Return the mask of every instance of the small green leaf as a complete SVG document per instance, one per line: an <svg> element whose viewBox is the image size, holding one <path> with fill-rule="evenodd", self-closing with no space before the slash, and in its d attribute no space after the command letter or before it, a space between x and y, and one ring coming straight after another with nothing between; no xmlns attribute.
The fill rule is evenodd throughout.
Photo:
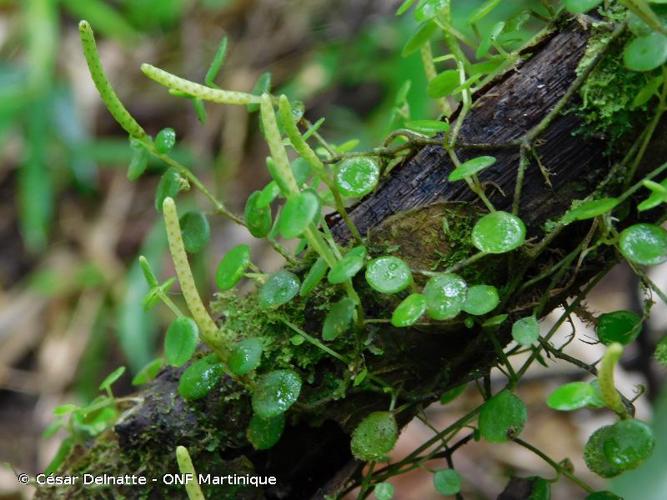
<svg viewBox="0 0 667 500"><path fill-rule="evenodd" d="M458 315L461 311L465 302L467 293L467 286L464 280L458 275L451 273L444 273L430 278L424 287L423 294L426 300L427 312L430 317L436 320L444 320L453 318Z"/></svg>
<svg viewBox="0 0 667 500"><path fill-rule="evenodd" d="M287 239L295 238L299 236L313 223L319 218L320 212L320 204L318 196L314 193L310 191L305 191L290 197L285 204L279 216L277 223L278 232L283 237Z"/></svg>
<svg viewBox="0 0 667 500"><path fill-rule="evenodd" d="M145 384L153 380L163 368L165 364L164 358L156 358L148 363L143 367L139 370L132 380L131 384L136 386Z"/></svg>
<svg viewBox="0 0 667 500"><path fill-rule="evenodd" d="M583 13L588 11L596 7L601 4L604 0L565 0L564 4L566 9L570 12L576 14Z"/></svg>
<svg viewBox="0 0 667 500"><path fill-rule="evenodd" d="M257 238L264 238L269 234L272 224L272 218L270 206L259 207L257 202L261 195L261 192L255 191L247 199L244 211L245 223L250 233Z"/></svg>
<svg viewBox="0 0 667 500"><path fill-rule="evenodd" d="M133 181L137 180L142 175L146 169L148 164L148 153L142 143L133 138L129 140L132 151L132 154L127 173L128 180Z"/></svg>
<svg viewBox="0 0 667 500"><path fill-rule="evenodd" d="M80 408L76 405L72 404L64 404L56 407L52 412L54 416L64 416L70 414Z"/></svg>
<svg viewBox="0 0 667 500"><path fill-rule="evenodd" d="M374 488L374 494L377 500L392 500L394 496L395 491L394 486L390 483L386 482L382 482L376 484Z"/></svg>
<svg viewBox="0 0 667 500"><path fill-rule="evenodd" d="M467 161L456 168L449 174L448 179L451 182L459 181L472 176L496 163L496 158L491 156L482 156Z"/></svg>
<svg viewBox="0 0 667 500"><path fill-rule="evenodd" d="M447 404L459 397L467 389L467 384L462 384L447 391L441 396L440 401L441 404Z"/></svg>
<svg viewBox="0 0 667 500"><path fill-rule="evenodd" d="M664 203L667 203L667 178L660 183L660 184L649 181L644 181L644 185L652 191L651 195L639 204L636 208L640 211L650 210Z"/></svg>
<svg viewBox="0 0 667 500"><path fill-rule="evenodd" d="M106 391L110 390L111 386L124 374L126 370L126 366L121 366L112 372L101 382L99 386L99 390L103 390Z"/></svg>
<svg viewBox="0 0 667 500"><path fill-rule="evenodd" d="M173 321L170 325L165 336L164 345L165 357L170 365L178 367L186 363L192 356L196 349L199 335L199 331L196 323L190 317L181 316Z"/></svg>
<svg viewBox="0 0 667 500"><path fill-rule="evenodd" d="M231 351L227 362L230 371L236 375L241 376L246 374L254 370L260 365L263 348L262 339L253 337L241 340L234 345Z"/></svg>
<svg viewBox="0 0 667 500"><path fill-rule="evenodd" d="M522 400L508 390L503 390L485 402L481 409L479 417L479 430L482 437L489 442L505 442L512 436L516 436L520 434L525 424L527 417L527 410L525 405Z"/></svg>
<svg viewBox="0 0 667 500"><path fill-rule="evenodd" d="M603 490L605 491L597 491L590 494L585 497L585 500L624 500L623 498L609 491Z"/></svg>
<svg viewBox="0 0 667 500"><path fill-rule="evenodd" d="M216 284L220 290L228 290L233 288L240 280L243 276L250 263L250 247L246 244L240 244L231 249L221 260L217 269L215 278Z"/></svg>
<svg viewBox="0 0 667 500"><path fill-rule="evenodd" d="M345 297L332 305L330 310L327 314L322 329L322 338L327 341L332 341L348 330L355 316L355 304L349 297Z"/></svg>
<svg viewBox="0 0 667 500"><path fill-rule="evenodd" d="M280 439L284 429L285 421L284 412L273 417L263 418L253 414L248 427L246 431L246 435L253 447L257 450L263 450L272 448Z"/></svg>
<svg viewBox="0 0 667 500"><path fill-rule="evenodd" d="M164 201L167 197L176 198L176 196L184 187L184 181L176 169L168 169L161 177L156 189L155 202L155 207L158 212L162 214L162 206Z"/></svg>
<svg viewBox="0 0 667 500"><path fill-rule="evenodd" d="M298 294L300 286L299 278L294 274L285 270L281 270L271 275L259 291L259 303L261 307L268 308L274 308L287 303Z"/></svg>
<svg viewBox="0 0 667 500"><path fill-rule="evenodd" d="M460 84L460 78L458 70L445 70L439 74L428 83L427 92L430 98L437 98L449 96Z"/></svg>
<svg viewBox="0 0 667 500"><path fill-rule="evenodd" d="M407 297L397 306L392 315L391 322L393 326L400 327L407 327L418 321L426 311L427 306L426 299L422 294L414 293Z"/></svg>
<svg viewBox="0 0 667 500"><path fill-rule="evenodd" d="M259 195L256 200L256 207L259 209L263 209L267 207L277 198L280 193L280 188L275 181L271 181L261 190Z"/></svg>
<svg viewBox="0 0 667 500"><path fill-rule="evenodd" d="M379 167L376 161L367 157L360 157L346 159L337 167L335 177L335 183L337 188L342 195L346 197L355 197L359 198L365 196L375 189L379 179L380 171Z"/></svg>
<svg viewBox="0 0 667 500"><path fill-rule="evenodd" d="M311 267L304 279L300 291L300 296L305 297L309 295L321 281L324 277L328 269L328 266L325 260L320 256Z"/></svg>
<svg viewBox="0 0 667 500"><path fill-rule="evenodd" d="M635 97L631 105L631 109L635 109L641 107L649 101L655 96L658 95L659 90L663 82L663 77L660 75L650 79L640 90Z"/></svg>
<svg viewBox="0 0 667 500"><path fill-rule="evenodd" d="M486 329L495 328L499 326L505 322L508 318L508 314L502 313L504 314L499 314L491 317L487 319L483 322L481 326Z"/></svg>
<svg viewBox="0 0 667 500"><path fill-rule="evenodd" d="M206 245L210 238L210 226L208 220L204 214L198 211L186 212L180 219L180 224L184 245L187 252L192 254L200 252Z"/></svg>
<svg viewBox="0 0 667 500"><path fill-rule="evenodd" d="M429 20L421 25L419 28L406 43L403 48L401 54L404 58L419 50L430 40L438 28L437 24L433 21Z"/></svg>
<svg viewBox="0 0 667 500"><path fill-rule="evenodd" d="M176 134L173 128L164 128L158 132L155 138L155 146L158 152L162 154L165 154L169 152L174 148L176 141Z"/></svg>
<svg viewBox="0 0 667 500"><path fill-rule="evenodd" d="M589 469L601 476L606 478L613 477L624 471L634 469L640 465L652 454L655 444L653 432L647 424L639 420L633 419L626 419L609 426L602 427L593 433L587 442L584 451L584 458Z"/></svg>
<svg viewBox="0 0 667 500"><path fill-rule="evenodd" d="M367 252L365 247L361 246L358 246L353 248L339 261L331 268L328 274L328 281L332 284L340 284L355 276L364 266Z"/></svg>
<svg viewBox="0 0 667 500"><path fill-rule="evenodd" d="M65 461L69 455L76 442L73 436L67 436L61 443L56 453L44 470L44 474L48 476L56 472Z"/></svg>
<svg viewBox="0 0 667 500"><path fill-rule="evenodd" d="M408 287L412 281L412 275L409 267L401 258L390 256L383 256L375 259L369 262L367 266L365 276L367 281L372 288L379 292L387 294L391 294L399 292Z"/></svg>
<svg viewBox="0 0 667 500"><path fill-rule="evenodd" d="M262 418L269 418L274 417L285 412L295 403L299 396L302 384L301 378L295 371L287 369L271 371L262 376L257 383L252 396L252 406L255 414Z"/></svg>
<svg viewBox="0 0 667 500"><path fill-rule="evenodd" d="M394 416L391 412L379 411L370 414L363 419L353 431L351 443L351 449L354 456L358 459L364 461L381 461L386 458L386 454L390 452L394 447L398 438L398 427Z"/></svg>
<svg viewBox="0 0 667 500"><path fill-rule="evenodd" d="M416 0L404 0L403 2L397 10L396 12L396 16L400 16L407 12L411 6L412 6L415 1Z"/></svg>
<svg viewBox="0 0 667 500"><path fill-rule="evenodd" d="M485 17L497 7L501 2L501 0L486 0L477 8L473 11L468 20L471 25L476 23Z"/></svg>
<svg viewBox="0 0 667 500"><path fill-rule="evenodd" d="M472 241L475 247L485 253L498 254L509 252L519 247L524 243L526 234L526 227L521 219L509 213L501 211L497 211L486 215L479 220L475 225L472 232Z"/></svg>
<svg viewBox="0 0 667 500"><path fill-rule="evenodd" d="M656 225L644 223L640 223L627 228L620 233L619 244L620 250L625 258L636 264L643 265L656 265L667 261L667 231L661 227Z"/></svg>
<svg viewBox="0 0 667 500"><path fill-rule="evenodd" d="M631 311L624 310L614 311L615 312L601 314L597 320L596 329L596 333L598 337L603 344L608 345L617 342L623 345L627 345L634 341L641 331L642 321L642 317Z"/></svg>
<svg viewBox="0 0 667 500"><path fill-rule="evenodd" d="M626 45L623 56L625 65L628 69L635 71L650 71L664 64L667 60L667 36L656 31L646 35L637 37Z"/></svg>
<svg viewBox="0 0 667 500"><path fill-rule="evenodd" d="M309 163L303 157L299 157L290 163L290 167L295 178L299 186L303 186L308 180L311 174L311 167Z"/></svg>
<svg viewBox="0 0 667 500"><path fill-rule="evenodd" d="M431 135L448 131L450 127L449 123L443 121L437 120L411 120L404 123L405 128L424 134Z"/></svg>
<svg viewBox="0 0 667 500"><path fill-rule="evenodd" d="M604 198L600 199L586 201L571 209L564 215L562 220L564 224L569 224L575 221L590 219L602 215L611 211L618 205L619 201L617 198Z"/></svg>
<svg viewBox="0 0 667 500"><path fill-rule="evenodd" d="M219 383L223 373L223 367L218 356L213 353L193 363L184 371L179 380L178 391L181 396L187 400L194 400L203 398Z"/></svg>
<svg viewBox="0 0 667 500"><path fill-rule="evenodd" d="M582 382L573 382L562 385L551 393L546 402L549 407L555 410L564 411L571 411L590 406L596 406L598 396L595 389L590 383Z"/></svg>
<svg viewBox="0 0 667 500"><path fill-rule="evenodd" d="M435 488L440 494L449 496L450 495L455 495L460 492L461 486L461 478L458 472L453 469L443 469L436 471L433 475L433 483Z"/></svg>
<svg viewBox="0 0 667 500"><path fill-rule="evenodd" d="M487 285L476 285L469 288L463 306L463 311L473 315L480 316L488 313L497 307L499 300L498 292L495 286Z"/></svg>
<svg viewBox="0 0 667 500"><path fill-rule="evenodd" d="M530 346L538 340L540 331L538 322L535 316L529 316L515 321L512 327L512 337L519 345L526 346Z"/></svg>

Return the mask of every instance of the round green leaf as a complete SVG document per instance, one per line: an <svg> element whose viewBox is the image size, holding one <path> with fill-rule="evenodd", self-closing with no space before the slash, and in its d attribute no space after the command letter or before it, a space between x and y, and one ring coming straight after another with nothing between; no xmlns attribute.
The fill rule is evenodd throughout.
<svg viewBox="0 0 667 500"><path fill-rule="evenodd" d="M228 366L231 372L239 376L244 375L254 370L260 365L263 348L262 340L254 337L241 340L234 345L230 353L228 360Z"/></svg>
<svg viewBox="0 0 667 500"><path fill-rule="evenodd" d="M262 418L269 418L274 417L285 412L295 403L299 396L302 384L301 377L294 370L284 369L270 372L262 376L259 380L254 390L252 397L252 406L255 414Z"/></svg>
<svg viewBox="0 0 667 500"><path fill-rule="evenodd" d="M617 198L603 198L599 199L586 201L571 209L563 216L563 223L568 224L574 221L581 220L585 220L593 218L609 212L618 205L619 201Z"/></svg>
<svg viewBox="0 0 667 500"><path fill-rule="evenodd" d="M418 321L425 312L427 307L426 303L426 299L422 294L414 293L407 297L397 306L392 315L391 322L393 326L400 327L406 327L411 325Z"/></svg>
<svg viewBox="0 0 667 500"><path fill-rule="evenodd" d="M650 71L664 64L667 60L667 36L657 32L652 33L638 37L628 43L625 48L623 56L625 65L628 69L635 71Z"/></svg>
<svg viewBox="0 0 667 500"><path fill-rule="evenodd" d="M394 496L395 488L391 483L383 482L375 485L374 490L374 494L377 500L392 500Z"/></svg>
<svg viewBox="0 0 667 500"><path fill-rule="evenodd" d="M510 436L518 436L523 429L527 418L527 410L525 405L522 400L512 393L507 390L503 390L485 402L481 409L479 417L479 430L482 437L490 442L503 442L508 440Z"/></svg>
<svg viewBox="0 0 667 500"><path fill-rule="evenodd" d="M379 179L380 170L376 161L367 157L345 159L337 168L335 178L336 187L343 196L348 197L362 197L373 191L377 184Z"/></svg>
<svg viewBox="0 0 667 500"><path fill-rule="evenodd" d="M490 312L497 307L499 300L498 292L495 286L488 285L475 285L468 288L466 299L463 305L463 310L469 314L479 316L486 314Z"/></svg>
<svg viewBox="0 0 667 500"><path fill-rule="evenodd" d="M247 199L244 211L244 216L246 225L249 231L254 237L263 238L270 232L272 224L271 208L268 206L259 207L258 202L261 196L261 192L255 191Z"/></svg>
<svg viewBox="0 0 667 500"><path fill-rule="evenodd" d="M598 397L595 389L590 383L582 382L573 382L562 385L551 393L546 402L549 407L555 410L564 411L571 411L586 407L597 401Z"/></svg>
<svg viewBox="0 0 667 500"><path fill-rule="evenodd" d="M175 198L178 193L183 189L184 185L183 181L179 173L174 169L168 169L161 177L156 189L155 202L155 207L157 211L161 213L164 200L168 197Z"/></svg>
<svg viewBox="0 0 667 500"><path fill-rule="evenodd" d="M143 145L134 139L130 139L130 143L132 150L132 154L127 174L128 180L133 181L138 179L143 174L147 167L148 163L148 153Z"/></svg>
<svg viewBox="0 0 667 500"><path fill-rule="evenodd" d="M208 220L204 214L198 211L193 212L188 212L183 215L180 220L180 224L184 245L187 252L192 254L197 253L205 247L210 238L210 228Z"/></svg>
<svg viewBox="0 0 667 500"><path fill-rule="evenodd" d="M655 439L652 431L649 425L639 420L633 419L626 419L618 422L613 425L611 431L603 444L603 451L607 459L611 463L624 470L633 469L637 467L652 454L655 444Z"/></svg>
<svg viewBox="0 0 667 500"><path fill-rule="evenodd" d="M667 261L667 231L661 227L656 225L644 223L640 223L629 227L622 231L620 235L619 244L620 250L624 257L634 263L642 265L656 265Z"/></svg>
<svg viewBox="0 0 667 500"><path fill-rule="evenodd" d="M175 145L176 141L176 134L173 128L165 128L160 130L156 136L154 141L156 149L159 153L163 154L167 153L172 150Z"/></svg>
<svg viewBox="0 0 667 500"><path fill-rule="evenodd" d="M566 9L570 12L576 14L583 13L588 11L596 7L601 4L604 0L565 0L564 4Z"/></svg>
<svg viewBox="0 0 667 500"><path fill-rule="evenodd" d="M328 266L325 260L320 256L311 267L306 275L304 279L299 293L301 297L305 297L309 295L321 281L327 272Z"/></svg>
<svg viewBox="0 0 667 500"><path fill-rule="evenodd" d="M604 452L604 442L612 435L612 426L603 426L598 429L590 436L585 445L584 450L584 460L588 468L593 472L602 477L607 478L616 476L622 472L620 468L608 460Z"/></svg>
<svg viewBox="0 0 667 500"><path fill-rule="evenodd" d="M467 161L456 168L449 174L448 179L451 182L459 181L472 176L496 163L496 158L491 156L482 156Z"/></svg>
<svg viewBox="0 0 667 500"><path fill-rule="evenodd" d="M436 23L432 21L428 21L419 27L412 37L407 41L402 50L402 56L405 57L420 49L425 44L426 44L436 31L438 27Z"/></svg>
<svg viewBox="0 0 667 500"><path fill-rule="evenodd" d="M220 290L228 290L233 288L240 280L243 276L250 263L250 247L246 244L240 244L231 249L221 260L217 269L215 278L216 284Z"/></svg>
<svg viewBox="0 0 667 500"><path fill-rule="evenodd" d="M99 386L99 390L110 390L111 386L124 374L126 370L126 366L121 366L116 369L112 372L101 382Z"/></svg>
<svg viewBox="0 0 667 500"><path fill-rule="evenodd" d="M170 325L166 333L164 344L165 357L170 365L178 367L183 365L191 358L195 351L198 341L199 331L196 323L189 317L182 316L175 319Z"/></svg>
<svg viewBox="0 0 667 500"><path fill-rule="evenodd" d="M185 400L194 400L203 398L219 383L223 373L223 367L218 356L213 353L191 364L182 374L179 381L178 392Z"/></svg>
<svg viewBox="0 0 667 500"><path fill-rule="evenodd" d="M369 262L367 266L365 275L367 281L372 288L379 292L387 294L391 294L399 292L409 286L412 281L412 275L409 267L401 258L390 256L383 256L375 259Z"/></svg>
<svg viewBox="0 0 667 500"><path fill-rule="evenodd" d="M423 294L426 300L427 312L430 317L436 320L444 320L453 318L460 313L465 302L467 293L467 286L464 280L458 275L451 273L445 273L430 278L424 287Z"/></svg>
<svg viewBox="0 0 667 500"><path fill-rule="evenodd" d="M275 308L288 302L298 294L300 286L299 278L294 274L285 270L281 270L271 275L259 291L259 305L265 308Z"/></svg>
<svg viewBox="0 0 667 500"><path fill-rule="evenodd" d="M598 337L603 344L608 345L617 342L623 345L628 345L638 336L641 330L642 317L632 311L620 310L614 312L602 314L598 317L596 327L596 333Z"/></svg>
<svg viewBox="0 0 667 500"><path fill-rule="evenodd" d="M310 191L305 191L289 198L285 204L279 216L277 224L278 231L281 236L287 239L295 238L301 235L307 229L309 225L316 221L320 214L320 204L318 196L314 193Z"/></svg>
<svg viewBox="0 0 667 500"><path fill-rule="evenodd" d="M370 414L362 420L352 433L351 449L354 456L358 459L364 461L381 461L385 459L387 454L393 449L398 438L398 427L394 416L391 412L379 411Z"/></svg>
<svg viewBox="0 0 667 500"><path fill-rule="evenodd" d="M275 181L270 181L260 192L260 194L255 201L256 207L260 209L268 207L278 196L280 193L280 188Z"/></svg>
<svg viewBox="0 0 667 500"><path fill-rule="evenodd" d="M517 320L512 327L512 337L517 343L523 346L529 346L536 342L539 337L539 325L535 316L530 316Z"/></svg>
<svg viewBox="0 0 667 500"><path fill-rule="evenodd" d="M165 362L164 358L156 358L148 363L139 370L132 380L132 385L136 385L136 386L145 384L155 379L164 366Z"/></svg>
<svg viewBox="0 0 667 500"><path fill-rule="evenodd" d="M461 486L461 477L457 471L453 469L443 469L436 471L433 475L433 483L436 490L443 495L455 495L460 492Z"/></svg>
<svg viewBox="0 0 667 500"><path fill-rule="evenodd" d="M517 248L523 244L526 236L526 227L521 219L509 213L501 211L497 211L486 215L479 220L475 225L472 232L472 241L475 247L485 253L498 254L508 252Z"/></svg>
<svg viewBox="0 0 667 500"><path fill-rule="evenodd" d="M458 70L450 69L442 72L432 79L429 83L427 88L427 92L430 98L438 98L448 96L460 85L460 76Z"/></svg>
<svg viewBox="0 0 667 500"><path fill-rule="evenodd" d="M366 248L362 246L359 246L352 249L339 261L331 268L328 274L328 281L332 284L340 284L353 277L363 268L366 256Z"/></svg>
<svg viewBox="0 0 667 500"><path fill-rule="evenodd" d="M263 450L272 448L280 439L284 429L285 421L284 412L273 417L263 418L253 414L246 432L247 438L256 450Z"/></svg>
<svg viewBox="0 0 667 500"><path fill-rule="evenodd" d="M303 157L298 157L289 165L293 173L298 185L301 186L305 184L311 174L311 168L309 163Z"/></svg>
<svg viewBox="0 0 667 500"><path fill-rule="evenodd" d="M346 297L333 304L324 321L322 331L322 338L327 341L331 341L336 339L340 335L348 330L355 315L355 303L348 297Z"/></svg>

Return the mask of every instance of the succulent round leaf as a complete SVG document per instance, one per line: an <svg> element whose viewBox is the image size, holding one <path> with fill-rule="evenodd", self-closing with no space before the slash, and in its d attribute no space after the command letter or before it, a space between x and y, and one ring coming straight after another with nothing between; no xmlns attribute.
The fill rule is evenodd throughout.
<svg viewBox="0 0 667 500"><path fill-rule="evenodd" d="M522 400L508 390L503 390L485 402L481 409L479 417L479 430L482 437L490 442L506 442L510 437L519 435L523 428L527 419L527 410L525 405Z"/></svg>
<svg viewBox="0 0 667 500"><path fill-rule="evenodd" d="M175 198L178 193L183 189L184 185L183 181L177 170L170 168L162 175L156 189L155 200L155 207L158 212L162 214L162 206L166 197Z"/></svg>
<svg viewBox="0 0 667 500"><path fill-rule="evenodd" d="M298 399L301 389L302 383L301 378L295 371L288 369L281 369L272 371L264 375L259 379L252 395L252 406L255 414L262 418L271 418L286 412Z"/></svg>
<svg viewBox="0 0 667 500"><path fill-rule="evenodd" d="M367 264L365 276L367 281L372 288L379 292L387 294L391 294L399 292L409 286L412 281L412 275L409 267L402 259L392 256L384 256L372 260Z"/></svg>
<svg viewBox="0 0 667 500"><path fill-rule="evenodd" d="M667 261L667 231L661 227L653 224L641 223L628 227L620 233L619 244L620 250L624 257L636 264L643 265L656 265Z"/></svg>
<svg viewBox="0 0 667 500"><path fill-rule="evenodd" d="M626 419L615 423L609 433L607 434L603 444L603 452L608 461L624 471L636 468L642 463L652 454L655 444L655 437L649 425L637 419Z"/></svg>
<svg viewBox="0 0 667 500"><path fill-rule="evenodd" d="M313 264L304 278L301 288L299 293L301 297L306 297L314 290L324 277L329 267L323 257L319 257Z"/></svg>
<svg viewBox="0 0 667 500"><path fill-rule="evenodd" d="M351 443L351 449L354 456L360 460L365 461L381 461L385 459L387 454L393 449L398 438L398 427L394 416L391 412L379 411L370 414L363 419L353 431Z"/></svg>
<svg viewBox="0 0 667 500"><path fill-rule="evenodd" d="M380 170L376 161L368 157L361 157L345 159L339 166L336 171L335 180L336 187L343 196L348 197L362 197L370 193L376 186L379 180Z"/></svg>
<svg viewBox="0 0 667 500"><path fill-rule="evenodd" d="M339 261L329 270L328 277L328 281L332 284L340 284L355 276L364 266L367 253L366 248L362 246L358 246L353 248Z"/></svg>
<svg viewBox="0 0 667 500"><path fill-rule="evenodd" d="M607 458L604 451L605 442L613 436L613 426L610 425L601 427L592 434L587 441L584 448L584 460L589 470L604 478L610 478L619 475L623 470Z"/></svg>
<svg viewBox="0 0 667 500"><path fill-rule="evenodd" d="M443 469L436 471L433 475L433 483L435 488L440 494L448 496L455 495L460 492L461 486L461 476L455 469Z"/></svg>
<svg viewBox="0 0 667 500"><path fill-rule="evenodd" d="M260 191L255 191L247 199L244 211L245 224L252 235L257 238L263 238L267 236L271 230L272 222L271 208L268 206L260 206L258 202L260 201L262 195Z"/></svg>
<svg viewBox="0 0 667 500"><path fill-rule="evenodd" d="M184 246L187 252L192 254L200 252L206 245L210 239L210 227L207 217L201 212L195 211L185 213L181 218L180 224Z"/></svg>
<svg viewBox="0 0 667 500"><path fill-rule="evenodd" d="M327 314L322 329L322 338L327 341L332 341L348 330L355 316L355 304L349 297L345 297L332 305L330 310Z"/></svg>
<svg viewBox="0 0 667 500"><path fill-rule="evenodd" d="M618 205L619 201L617 198L602 198L600 199L586 201L571 209L564 215L563 220L565 224L580 220L587 220L602 215L611 211Z"/></svg>
<svg viewBox="0 0 667 500"><path fill-rule="evenodd" d="M298 294L300 287L300 283L298 277L294 274L285 270L281 270L271 275L263 285L259 292L259 305L265 308L273 308L278 307L287 303Z"/></svg>
<svg viewBox="0 0 667 500"><path fill-rule="evenodd" d="M413 293L404 299L396 308L392 314L391 323L393 326L400 327L407 327L417 322L423 315L426 311L427 305L424 295L417 293Z"/></svg>
<svg viewBox="0 0 667 500"><path fill-rule="evenodd" d="M456 168L449 174L448 179L451 182L459 181L472 176L496 163L496 158L491 156L480 156L467 161Z"/></svg>
<svg viewBox="0 0 667 500"><path fill-rule="evenodd" d="M667 36L661 33L655 32L638 37L630 41L624 49L623 58L625 66L630 70L643 72L652 70L659 67L667 61Z"/></svg>
<svg viewBox="0 0 667 500"><path fill-rule="evenodd" d="M376 484L373 491L376 499L379 500L392 500L394 496L395 488L391 483L386 482L382 482Z"/></svg>
<svg viewBox="0 0 667 500"><path fill-rule="evenodd" d="M427 312L430 317L436 320L444 320L453 318L460 313L465 302L467 293L467 286L465 281L458 275L451 273L443 273L430 278L423 290L423 294L426 300Z"/></svg>
<svg viewBox="0 0 667 500"><path fill-rule="evenodd" d="M164 344L165 357L170 365L178 367L186 363L192 356L195 352L198 340L199 332L196 322L188 317L182 316L175 319L170 325L166 333Z"/></svg>
<svg viewBox="0 0 667 500"><path fill-rule="evenodd" d="M550 394L546 402L549 407L555 410L564 411L571 411L586 407L590 405L594 406L598 399L598 395L594 386L589 383L577 381L565 384L559 387Z"/></svg>
<svg viewBox="0 0 667 500"><path fill-rule="evenodd" d="M163 154L167 153L173 149L175 145L176 141L176 134L173 128L165 128L160 130L156 136L154 143L156 148L159 153Z"/></svg>
<svg viewBox="0 0 667 500"><path fill-rule="evenodd" d="M232 348L227 361L230 371L236 375L241 376L246 374L254 370L260 365L263 348L263 344L260 338L253 337L244 339L236 343Z"/></svg>
<svg viewBox="0 0 667 500"><path fill-rule="evenodd" d="M217 268L215 278L216 284L220 290L228 290L233 288L241 279L250 264L250 247L246 244L240 244L231 249L221 260Z"/></svg>
<svg viewBox="0 0 667 500"><path fill-rule="evenodd" d="M223 367L217 355L211 354L193 363L184 371L179 380L178 391L181 396L187 400L194 400L203 398L219 383L223 373Z"/></svg>
<svg viewBox="0 0 667 500"><path fill-rule="evenodd" d="M479 316L489 313L496 308L499 303L499 296L496 287L489 285L475 285L468 288L466 299L463 305L463 310L469 314Z"/></svg>
<svg viewBox="0 0 667 500"><path fill-rule="evenodd" d="M285 204L279 216L277 224L278 231L281 236L287 239L295 238L301 235L307 229L309 225L316 221L320 214L320 204L318 196L311 191L305 191L290 197Z"/></svg>
<svg viewBox="0 0 667 500"><path fill-rule="evenodd" d="M535 316L529 316L520 319L515 322L512 327L512 338L520 345L525 346L529 346L538 340L540 331L538 322Z"/></svg>
<svg viewBox="0 0 667 500"><path fill-rule="evenodd" d="M598 317L596 327L596 333L599 339L603 344L608 345L617 342L623 345L627 345L634 341L641 331L642 317L634 312L625 310L621 310L608 313L604 313Z"/></svg>
<svg viewBox="0 0 667 500"><path fill-rule="evenodd" d="M284 412L273 417L265 418L254 415L251 419L245 434L253 447L257 450L263 450L272 448L280 439L284 429L285 421Z"/></svg>
<svg viewBox="0 0 667 500"><path fill-rule="evenodd" d="M485 253L500 254L514 250L524 243L526 235L526 227L522 220L516 216L507 212L500 211L496 211L482 217L475 225L472 232L472 241L475 247Z"/></svg>

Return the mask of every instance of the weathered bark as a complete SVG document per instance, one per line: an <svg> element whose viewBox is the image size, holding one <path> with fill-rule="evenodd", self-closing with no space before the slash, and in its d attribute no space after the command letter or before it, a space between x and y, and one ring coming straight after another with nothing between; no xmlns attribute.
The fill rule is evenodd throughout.
<svg viewBox="0 0 667 500"><path fill-rule="evenodd" d="M254 452L243 436L251 412L247 395L230 398L240 387L228 379L205 400L187 404L175 393L180 370L167 369L139 396L140 400L114 427L88 446L77 447L64 467L70 472L143 473L153 478L176 469L172 450L178 443L189 447L199 472L272 474L278 477L278 486L266 489L215 489L212 498L320 498L339 489L358 468L349 451L349 434L359 420L372 410L387 408L388 395L350 388L343 399L294 410L281 441L270 451ZM481 147L461 147L457 154L463 159L489 153L498 161L480 177L497 209L511 207L519 161L519 147L509 146L539 124L571 88L593 31L589 26L577 21L566 22L524 52L522 62L482 90L461 129L460 144L485 144ZM444 214L455 224L467 225L477 211L477 197L462 183L448 183L447 177L453 166L440 146L426 146L393 171L375 193L350 210L355 223L368 238L371 253L398 244L400 254L414 266L424 268L437 263L436 251L442 255L460 249L456 241L447 241L441 229ZM490 339L477 328L467 329L458 323L422 326L406 331L383 326L374 333L385 355L367 358L367 366L392 384L402 383L402 401L415 404L398 416L403 424L411 419L418 404L426 405L447 389L482 374L498 360ZM535 149L550 174L550 186L533 160L526 171L520 214L529 226L530 236L541 237L544 222L563 213L574 199L582 199L597 189L617 157L605 140L572 133L582 126L576 113L560 113L535 142ZM468 278L483 276L485 282L501 287L513 278L519 260L500 256L461 272ZM547 310L552 309L616 257L606 250L588 260L568 286L550 299ZM562 255L575 247L589 227L575 224L553 243L550 253L524 272L534 274L548 266L553 255ZM541 283L512 299L506 309L518 314L543 294L545 285ZM100 495L123 494L133 498L141 493L156 498L166 495L164 485L149 484L149 489L121 488ZM384 297L382 303L362 291L366 300L369 317L386 317L394 303ZM651 148L656 159L663 155L665 127L660 128ZM318 372L340 374L340 368L326 358L318 366ZM346 227L332 217L332 228L340 240L347 239ZM304 327L317 336L321 318L315 314ZM508 332L502 328L496 333L501 343L508 342ZM63 496L74 495L73 490L59 490ZM184 494L176 486L168 495ZM54 491L45 491L41 497L50 497Z"/></svg>

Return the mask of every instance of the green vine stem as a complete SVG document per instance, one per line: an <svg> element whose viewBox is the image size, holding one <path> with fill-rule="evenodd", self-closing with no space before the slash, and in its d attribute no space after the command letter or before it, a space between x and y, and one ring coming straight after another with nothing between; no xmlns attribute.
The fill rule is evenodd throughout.
<svg viewBox="0 0 667 500"><path fill-rule="evenodd" d="M205 500L205 497L197 481L197 475L187 448L183 446L177 446L176 451L176 455L179 471L183 474L191 475L191 479L186 482L185 487L189 500Z"/></svg>
<svg viewBox="0 0 667 500"><path fill-rule="evenodd" d="M622 401L621 397L616 388L614 381L614 372L615 366L619 360L623 352L623 348L621 344L617 343L612 343L607 349L602 359L598 374L598 379L602 398L608 408L615 412L620 418L624 419L629 418L629 414Z"/></svg>
<svg viewBox="0 0 667 500"><path fill-rule="evenodd" d="M113 89L103 69L97 49L94 34L90 25L87 21L83 20L79 24L79 32L84 55L93 81L105 105L114 118L118 123L130 136L140 140L144 140L148 138L147 134L124 106Z"/></svg>
<svg viewBox="0 0 667 500"><path fill-rule="evenodd" d="M218 328L204 306L197 290L190 266L187 257L183 241L175 201L168 196L163 203L163 211L168 240L169 248L184 298L192 316L200 329L203 341L207 343L220 357L224 362L227 358L227 352L220 343L218 336Z"/></svg>
<svg viewBox="0 0 667 500"><path fill-rule="evenodd" d="M149 64L145 63L141 65L142 72L150 79L166 87L186 94L194 98L215 103L237 105L257 104L261 99L257 96L249 93L216 89L187 80L172 74Z"/></svg>

